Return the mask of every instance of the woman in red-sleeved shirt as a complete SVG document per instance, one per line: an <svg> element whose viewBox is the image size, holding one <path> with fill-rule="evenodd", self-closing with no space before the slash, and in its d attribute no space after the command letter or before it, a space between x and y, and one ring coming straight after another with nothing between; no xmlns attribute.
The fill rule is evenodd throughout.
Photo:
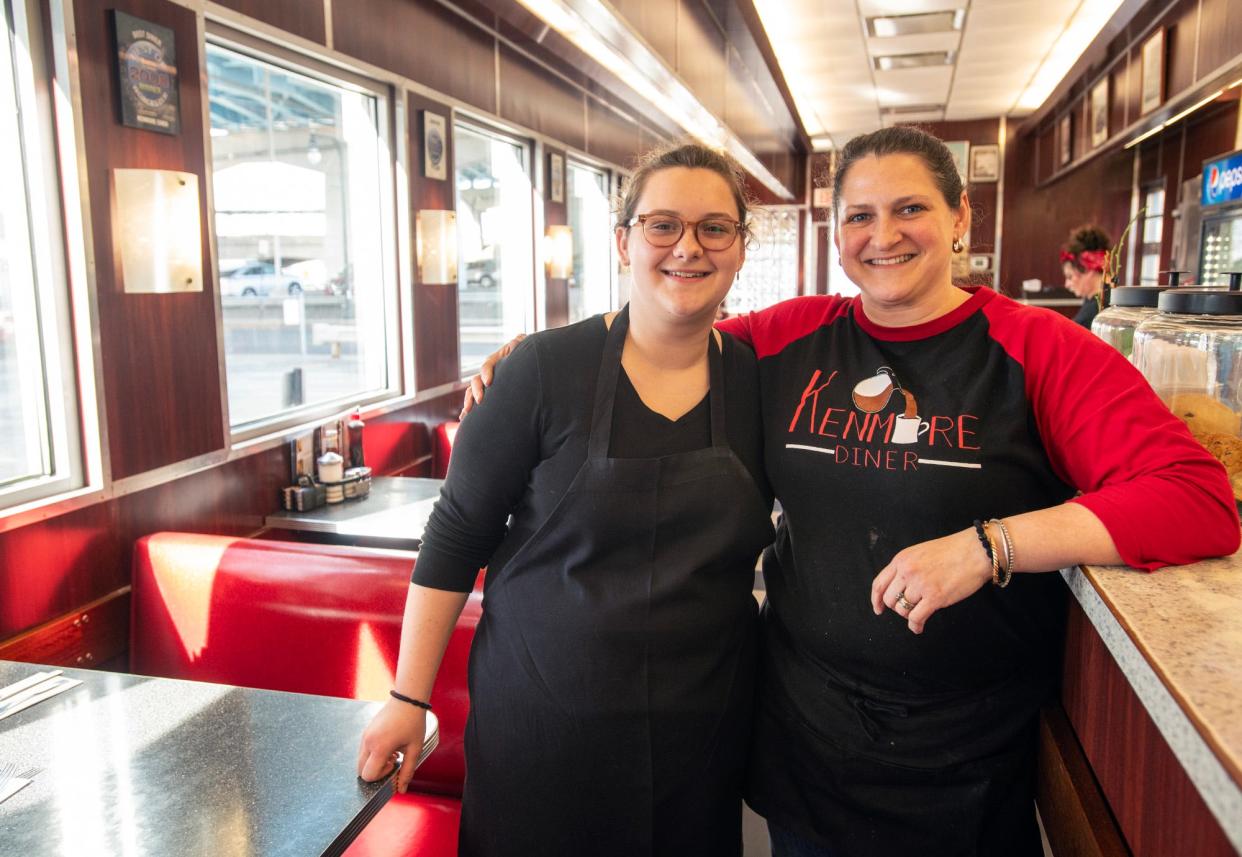
<svg viewBox="0 0 1242 857"><path fill-rule="evenodd" d="M785 514L773 549L765 557L762 678L747 800L768 819L776 855L1040 855L1033 800L1036 711L1054 688L1065 612L1065 585L1053 570L1079 563L1124 564L1147 569L1235 551L1239 541L1238 519L1225 474L1121 355L1060 314L1021 305L985 288L959 289L950 282L950 258L970 226L970 207L951 157L940 140L915 129L893 128L855 139L843 149L834 181L836 240L843 268L861 295L800 298L718 325L753 345L759 359L767 473Z"/></svg>
<svg viewBox="0 0 1242 857"><path fill-rule="evenodd" d="M854 139L841 152L834 182L835 241L843 268L861 295L804 297L717 325L752 345L758 358L766 470L783 510L775 544L763 558L767 598L762 614L761 674L747 800L768 819L775 857L886 857L890 855L1041 855L1034 809L1034 761L1038 707L1052 694L1059 662L1067 591L1055 570L1085 562L1151 568L1234 552L1240 541L1237 515L1226 475L1121 355L1063 316L1018 304L986 288L958 289L951 281L950 260L970 226L970 205L951 156L939 139L912 128L890 128Z"/></svg>

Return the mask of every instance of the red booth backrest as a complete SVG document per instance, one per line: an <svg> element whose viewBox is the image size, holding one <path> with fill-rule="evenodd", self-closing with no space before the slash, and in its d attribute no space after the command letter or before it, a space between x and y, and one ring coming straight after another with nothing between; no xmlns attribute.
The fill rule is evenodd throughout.
<svg viewBox="0 0 1242 857"><path fill-rule="evenodd" d="M135 547L130 668L137 673L277 690L373 700L386 699L395 672L404 604L415 559L413 554L181 533L158 533L140 539ZM430 700L440 721L440 746L418 770L412 788L459 796L464 777L463 734L469 706L466 679L468 652L481 612L481 582L468 601L449 644Z"/></svg>
<svg viewBox="0 0 1242 857"><path fill-rule="evenodd" d="M433 432L433 477L442 479L446 477L450 460L452 447L458 429L461 424L457 421L449 421L436 426Z"/></svg>

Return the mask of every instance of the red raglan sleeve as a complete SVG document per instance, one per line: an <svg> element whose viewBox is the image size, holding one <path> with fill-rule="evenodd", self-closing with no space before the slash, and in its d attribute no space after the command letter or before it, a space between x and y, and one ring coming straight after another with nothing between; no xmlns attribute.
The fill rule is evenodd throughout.
<svg viewBox="0 0 1242 857"><path fill-rule="evenodd" d="M847 310L850 301L840 296L813 295L788 299L763 309L729 318L716 323L716 329L730 334L751 347L760 358L777 353L791 342L831 322L833 318Z"/></svg>
<svg viewBox="0 0 1242 857"><path fill-rule="evenodd" d="M1081 492L1074 500L1092 511L1104 524L1126 564L1147 570L1234 553L1242 536L1232 491L1224 468L1193 438L1184 423L1172 414L1138 371L1119 352L1084 329L1049 311L1024 308L997 300L989 307L994 335L1024 367L1026 390L1043 444L1058 475Z"/></svg>

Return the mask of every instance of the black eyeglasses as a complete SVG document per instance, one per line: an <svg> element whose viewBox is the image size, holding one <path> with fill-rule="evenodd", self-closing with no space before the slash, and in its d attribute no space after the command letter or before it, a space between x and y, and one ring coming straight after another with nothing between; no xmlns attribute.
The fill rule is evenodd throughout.
<svg viewBox="0 0 1242 857"><path fill-rule="evenodd" d="M698 221L688 221L672 215L658 214L645 214L636 216L629 221L628 226L641 225L645 239L652 245L658 247L668 247L677 244L681 239L686 228L694 227L696 239L703 248L709 250L724 250L731 247L745 227L742 222L723 219L706 219Z"/></svg>

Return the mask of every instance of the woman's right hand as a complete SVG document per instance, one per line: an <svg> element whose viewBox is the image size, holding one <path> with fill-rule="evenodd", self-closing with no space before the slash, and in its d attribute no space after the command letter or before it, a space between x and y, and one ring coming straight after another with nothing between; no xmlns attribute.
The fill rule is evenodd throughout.
<svg viewBox="0 0 1242 857"><path fill-rule="evenodd" d="M487 357L480 368L479 373L470 379L469 384L464 394L462 409L459 416L459 420L471 411L476 404L482 402L486 386L490 386L494 378L494 369L497 364L511 353L515 347L524 340L525 334L519 333L512 339Z"/></svg>
<svg viewBox="0 0 1242 857"><path fill-rule="evenodd" d="M389 699L363 732L358 759L358 776L365 781L377 781L387 776L396 764L396 753L403 753L404 761L394 781L395 792L405 792L412 777L424 743L426 724L426 711L395 699Z"/></svg>

